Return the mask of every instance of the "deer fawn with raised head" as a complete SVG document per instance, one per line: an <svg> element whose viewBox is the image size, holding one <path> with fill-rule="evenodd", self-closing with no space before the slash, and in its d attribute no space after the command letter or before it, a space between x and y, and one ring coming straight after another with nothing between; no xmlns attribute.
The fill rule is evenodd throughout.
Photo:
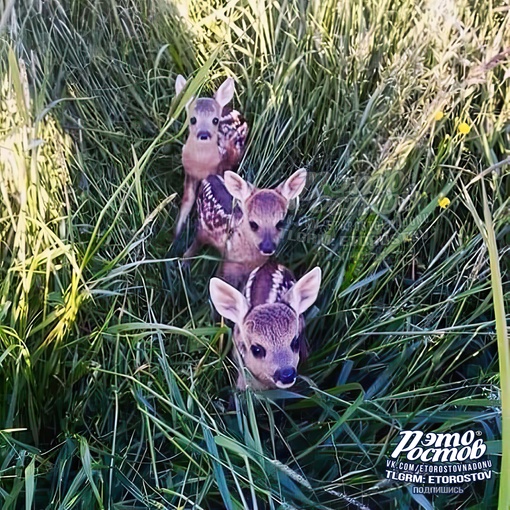
<svg viewBox="0 0 510 510"><path fill-rule="evenodd" d="M175 230L175 239L179 236L188 216L194 205L198 187L202 179L215 174L223 175L225 170L235 170L243 156L248 128L247 123L240 113L226 106L232 100L234 93L234 82L233 78L227 78L218 89L212 98L192 98L186 107L189 121L189 134L182 152L182 161L185 173L183 197ZM175 86L177 95L184 89L186 82L183 76L178 75Z"/></svg>
<svg viewBox="0 0 510 510"><path fill-rule="evenodd" d="M290 201L298 196L305 186L307 173L305 169L300 169L274 189L258 189L233 172L226 171L223 178L217 175L212 175L203 180L198 193L197 202L198 222L195 240L183 257L190 257L196 254L202 245L211 245L221 253L222 261L218 275L237 288L242 288L250 272L257 267L265 263L276 250L281 238ZM238 202L235 206L234 199Z"/></svg>
<svg viewBox="0 0 510 510"><path fill-rule="evenodd" d="M321 281L321 269L317 266L296 282L291 272L284 266L271 261L252 271L242 293L221 279L213 277L210 282L210 297L217 311L224 317L234 323L233 341L239 372L237 387L243 391L249 385L255 389L290 388L296 381L298 364L308 356L304 332L305 322L302 314L316 301ZM252 381L247 383L244 367L248 368Z"/></svg>

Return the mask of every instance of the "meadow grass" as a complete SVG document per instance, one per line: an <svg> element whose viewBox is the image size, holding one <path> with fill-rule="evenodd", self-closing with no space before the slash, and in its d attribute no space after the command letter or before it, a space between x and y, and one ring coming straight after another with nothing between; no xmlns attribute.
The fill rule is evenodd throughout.
<svg viewBox="0 0 510 510"><path fill-rule="evenodd" d="M248 1L175 3L169 0L83 1L4 1L0 24L0 447L0 499L3 508L334 509L342 508L407 509L510 508L508 456L502 462L502 435L508 451L510 372L505 313L509 308L509 229L510 13L505 2L480 0ZM303 165L311 172L307 189L290 214L288 231L277 257L299 276L317 264L324 270L319 300L306 316L311 355L292 390L237 394L229 328L213 321L206 286L218 263L212 252L203 252L186 275L170 245L184 177L179 157L186 127L184 107L191 94L210 93L227 76L237 77L235 106L246 114L252 130L240 173L259 185L274 185ZM411 429L440 432L482 431L493 466L492 479L466 486L463 494L421 495L412 493L412 484L386 480L386 460L400 430ZM174 101L174 81L178 73L193 78L184 98ZM192 239L193 225L187 227L186 243Z"/></svg>

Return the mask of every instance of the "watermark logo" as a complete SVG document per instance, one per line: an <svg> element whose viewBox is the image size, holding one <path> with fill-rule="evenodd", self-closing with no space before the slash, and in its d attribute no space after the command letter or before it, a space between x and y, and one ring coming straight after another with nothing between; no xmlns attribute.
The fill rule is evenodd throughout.
<svg viewBox="0 0 510 510"><path fill-rule="evenodd" d="M391 237L379 235L379 227L370 229L370 234L366 232L376 220L382 228L385 220L383 218L395 212L400 204L411 191L406 183L408 178L404 170L387 172L374 178L369 174L358 173L354 176L345 176L339 183L331 184L332 176L331 172L313 171L309 170L307 174L307 183L306 190L299 199L290 203L288 209L293 218L287 230L286 241L303 242L310 245L322 245L337 249L344 246L361 247L366 245L368 236L372 236L371 242L378 248L382 248L391 242ZM321 214L320 224L316 221L310 221L309 210L334 210L335 208L347 210L350 219L332 227L331 215L328 220ZM370 213L373 217L366 219Z"/></svg>
<svg viewBox="0 0 510 510"><path fill-rule="evenodd" d="M448 493L462 493L465 488L463 484L486 480L492 478L492 461L482 459L487 449L481 431L469 430L463 433L424 433L420 431L405 430L399 433L399 441L386 462L386 478L392 480L413 483L412 489L414 493L427 493L431 494Z"/></svg>

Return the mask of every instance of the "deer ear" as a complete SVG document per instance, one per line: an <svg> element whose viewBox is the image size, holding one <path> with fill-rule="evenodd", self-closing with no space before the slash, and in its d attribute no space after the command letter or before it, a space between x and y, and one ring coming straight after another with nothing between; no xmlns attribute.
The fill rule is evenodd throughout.
<svg viewBox="0 0 510 510"><path fill-rule="evenodd" d="M235 83L233 79L229 77L222 83L216 92L214 98L219 104L222 108L232 100L234 94L235 88Z"/></svg>
<svg viewBox="0 0 510 510"><path fill-rule="evenodd" d="M303 189L306 183L307 171L303 168L298 170L293 174L285 181L278 186L277 186L276 190L288 201L299 196Z"/></svg>
<svg viewBox="0 0 510 510"><path fill-rule="evenodd" d="M283 298L296 312L299 315L305 312L317 299L321 281L321 271L320 267L315 267L294 284L287 292Z"/></svg>
<svg viewBox="0 0 510 510"><path fill-rule="evenodd" d="M253 185L247 182L241 177L237 174L231 171L225 171L224 178L225 186L227 190L231 195L242 203L246 201L251 194L253 190Z"/></svg>
<svg viewBox="0 0 510 510"><path fill-rule="evenodd" d="M179 74L176 79L175 84L176 95L179 95L181 91L185 88L186 84L186 80L183 76Z"/></svg>
<svg viewBox="0 0 510 510"><path fill-rule="evenodd" d="M245 297L236 289L229 284L214 276L210 281L209 287L211 299L217 311L224 317L237 324L241 323L245 316L248 310L248 304Z"/></svg>

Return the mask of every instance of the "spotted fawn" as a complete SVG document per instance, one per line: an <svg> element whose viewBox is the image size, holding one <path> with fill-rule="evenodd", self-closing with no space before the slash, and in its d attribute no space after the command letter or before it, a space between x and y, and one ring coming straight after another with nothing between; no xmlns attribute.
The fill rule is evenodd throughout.
<svg viewBox="0 0 510 510"><path fill-rule="evenodd" d="M183 196L175 229L175 238L178 238L192 209L195 202L198 187L201 181L211 175L222 175L227 170L236 170L244 153L248 126L246 121L240 113L226 106L233 98L235 88L233 78L227 78L218 89L212 98L192 98L186 107L189 121L189 133L182 152L182 159L185 175ZM184 89L186 82L183 76L178 75L175 86L177 95Z"/></svg>
<svg viewBox="0 0 510 510"><path fill-rule="evenodd" d="M270 256L274 254L280 241L285 225L285 219L290 201L300 195L306 183L306 170L300 169L272 190L256 188L238 175L230 171L226 171L223 178L217 175L212 175L203 180L198 193L197 202L198 221L196 237L193 243L183 256L187 258L194 256L202 245L210 245L220 252L222 259L218 275L236 288L242 288L250 272L267 261Z"/></svg>
<svg viewBox="0 0 510 510"><path fill-rule="evenodd" d="M209 286L211 299L217 311L224 317L234 323L234 332L233 337L235 356L239 369L237 387L243 391L248 386L258 390L290 387L296 382L298 363L307 357L306 340L304 334L305 322L303 313L316 301L321 281L321 269L316 267L296 281L291 271L284 266L273 261L269 261L252 271L242 292L219 278L213 277ZM244 367L249 371L249 377L245 372Z"/></svg>

